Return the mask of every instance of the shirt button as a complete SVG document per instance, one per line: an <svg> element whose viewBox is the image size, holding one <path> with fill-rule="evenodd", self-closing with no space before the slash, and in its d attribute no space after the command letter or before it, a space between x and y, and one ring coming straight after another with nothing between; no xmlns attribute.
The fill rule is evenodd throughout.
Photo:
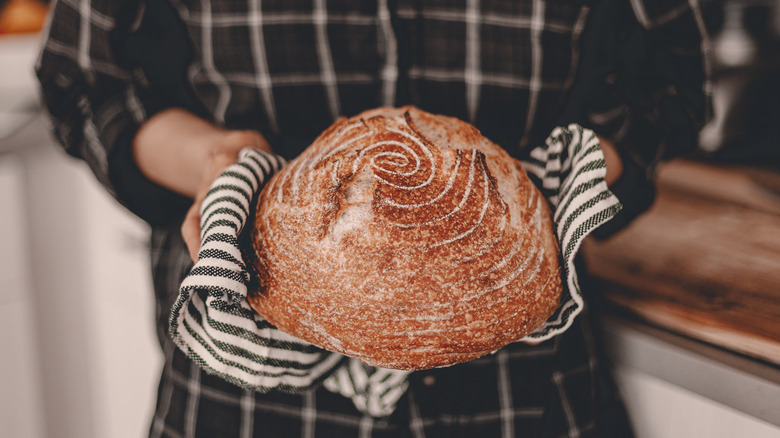
<svg viewBox="0 0 780 438"><path fill-rule="evenodd" d="M425 386L433 386L436 382L436 380L434 376L430 375L427 375L423 377L422 381Z"/></svg>

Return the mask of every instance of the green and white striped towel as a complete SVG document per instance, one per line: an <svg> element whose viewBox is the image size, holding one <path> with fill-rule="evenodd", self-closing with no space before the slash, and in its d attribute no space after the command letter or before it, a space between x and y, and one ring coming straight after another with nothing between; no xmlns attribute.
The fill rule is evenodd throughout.
<svg viewBox="0 0 780 438"><path fill-rule="evenodd" d="M240 386L264 392L276 389L289 392L307 391L320 384L331 391L350 398L359 410L374 416L390 415L406 389L408 372L367 366L358 360L323 350L274 328L253 310L246 300L249 275L239 250L239 236L249 216L252 203L266 181L286 163L276 155L246 148L240 154L238 163L230 167L215 181L203 203L201 214L201 245L198 261L181 285L180 293L171 313L170 332L175 343L192 359L206 370ZM523 163L525 170L541 190L553 208L565 279L563 302L553 315L525 340L539 343L567 330L582 309L583 301L574 265L575 256L584 238L600 225L616 215L621 206L604 181L606 166L595 133L573 124L554 129L544 145L532 150L528 161Z"/></svg>

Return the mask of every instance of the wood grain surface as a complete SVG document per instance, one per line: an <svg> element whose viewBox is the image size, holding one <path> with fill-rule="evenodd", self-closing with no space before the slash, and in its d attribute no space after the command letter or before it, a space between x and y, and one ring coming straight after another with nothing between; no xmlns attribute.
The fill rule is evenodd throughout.
<svg viewBox="0 0 780 438"><path fill-rule="evenodd" d="M669 329L745 354L780 364L780 194L773 190L780 178L777 174L743 167L710 165L676 160L660 169L658 197L653 207L627 229L607 241L588 240L584 248L590 272L602 281L604 298L640 317Z"/></svg>

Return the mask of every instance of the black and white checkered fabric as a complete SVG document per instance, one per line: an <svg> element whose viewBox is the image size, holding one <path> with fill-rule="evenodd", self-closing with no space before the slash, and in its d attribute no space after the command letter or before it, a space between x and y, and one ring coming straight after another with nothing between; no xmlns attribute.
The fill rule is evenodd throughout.
<svg viewBox="0 0 780 438"><path fill-rule="evenodd" d="M587 123L622 149L621 157L637 163L641 174L660 158L681 154L694 128L708 120L711 44L701 0L368 0L159 1L61 0L53 2L37 69L44 103L52 117L54 133L67 151L85 161L108 191L129 209L151 224L150 255L156 301L156 330L165 360L151 432L151 437L214 436L359 436L363 437L430 436L503 436L532 435L545 422L545 436L622 436L597 430L604 386L587 376L604 375L597 356L597 341L587 334L584 314L564 334L537 345L514 344L486 357L457 366L409 374L409 386L392 417L380 419L356 412L351 401L322 388L300 393L250 391L204 372L173 345L168 332L170 311L192 262L180 237L179 222L191 203L148 181L134 165L130 144L136 130L159 111L169 107L183 107L227 129L250 129L263 133L278 154L291 159L339 116L351 116L371 107L409 105L467 120L516 158L527 160L532 146L540 145L557 124ZM647 197L629 181L625 207L613 222ZM561 113L580 96L582 112ZM422 382L423 377L437 379L431 387ZM574 78L593 78L578 85Z"/></svg>
<svg viewBox="0 0 780 438"><path fill-rule="evenodd" d="M370 367L356 359L323 350L274 328L250 308L246 298L249 275L239 249L239 236L249 216L252 200L275 170L279 170L285 161L280 157L253 149L244 149L237 164L227 169L214 183L204 201L201 212L201 244L199 259L182 284L179 296L171 312L171 335L175 343L193 360L208 371L240 386L264 392L275 389L291 392L305 391L322 382L327 389L351 399L359 411L378 417L391 414L406 389L408 372ZM574 264L575 256L584 238L593 230L618 213L620 205L605 183L606 167L597 138L593 132L573 124L555 129L544 146L534 149L524 167L539 186L553 207L557 234L562 251L565 292L561 306L545 323L524 340L535 342L547 340L565 331L582 309L583 301Z"/></svg>

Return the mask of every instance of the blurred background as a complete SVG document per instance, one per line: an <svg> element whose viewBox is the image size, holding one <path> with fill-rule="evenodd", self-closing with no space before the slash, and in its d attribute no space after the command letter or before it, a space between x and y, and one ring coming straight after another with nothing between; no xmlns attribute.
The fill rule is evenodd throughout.
<svg viewBox="0 0 780 438"><path fill-rule="evenodd" d="M83 438L148 436L162 359L154 330L154 305L146 244L148 231L145 223L121 209L98 185L87 167L65 155L50 136L48 121L41 111L33 68L39 48L39 32L47 6L36 1L14 0L0 2L4 6L0 15L0 243L0 378L0 437L36 438L51 437Z"/></svg>
<svg viewBox="0 0 780 438"><path fill-rule="evenodd" d="M780 276L780 47L780 0L706 2L707 21L712 33L714 120L702 130L699 151L687 160L662 168L658 206L620 237L605 243L595 243L586 247L591 269L607 293L603 326L610 356L638 438L711 437L780 437ZM0 299L0 435L10 437L136 438L147 435L162 358L154 335L153 302L144 223L120 208L97 184L85 165L69 158L55 145L39 103L33 68L48 4L34 0L0 0ZM721 234L683 244L679 242L702 229L721 230ZM642 238L654 243L653 254L637 251ZM647 232L666 227L676 230L655 236ZM660 257L666 262L650 266L646 261Z"/></svg>

